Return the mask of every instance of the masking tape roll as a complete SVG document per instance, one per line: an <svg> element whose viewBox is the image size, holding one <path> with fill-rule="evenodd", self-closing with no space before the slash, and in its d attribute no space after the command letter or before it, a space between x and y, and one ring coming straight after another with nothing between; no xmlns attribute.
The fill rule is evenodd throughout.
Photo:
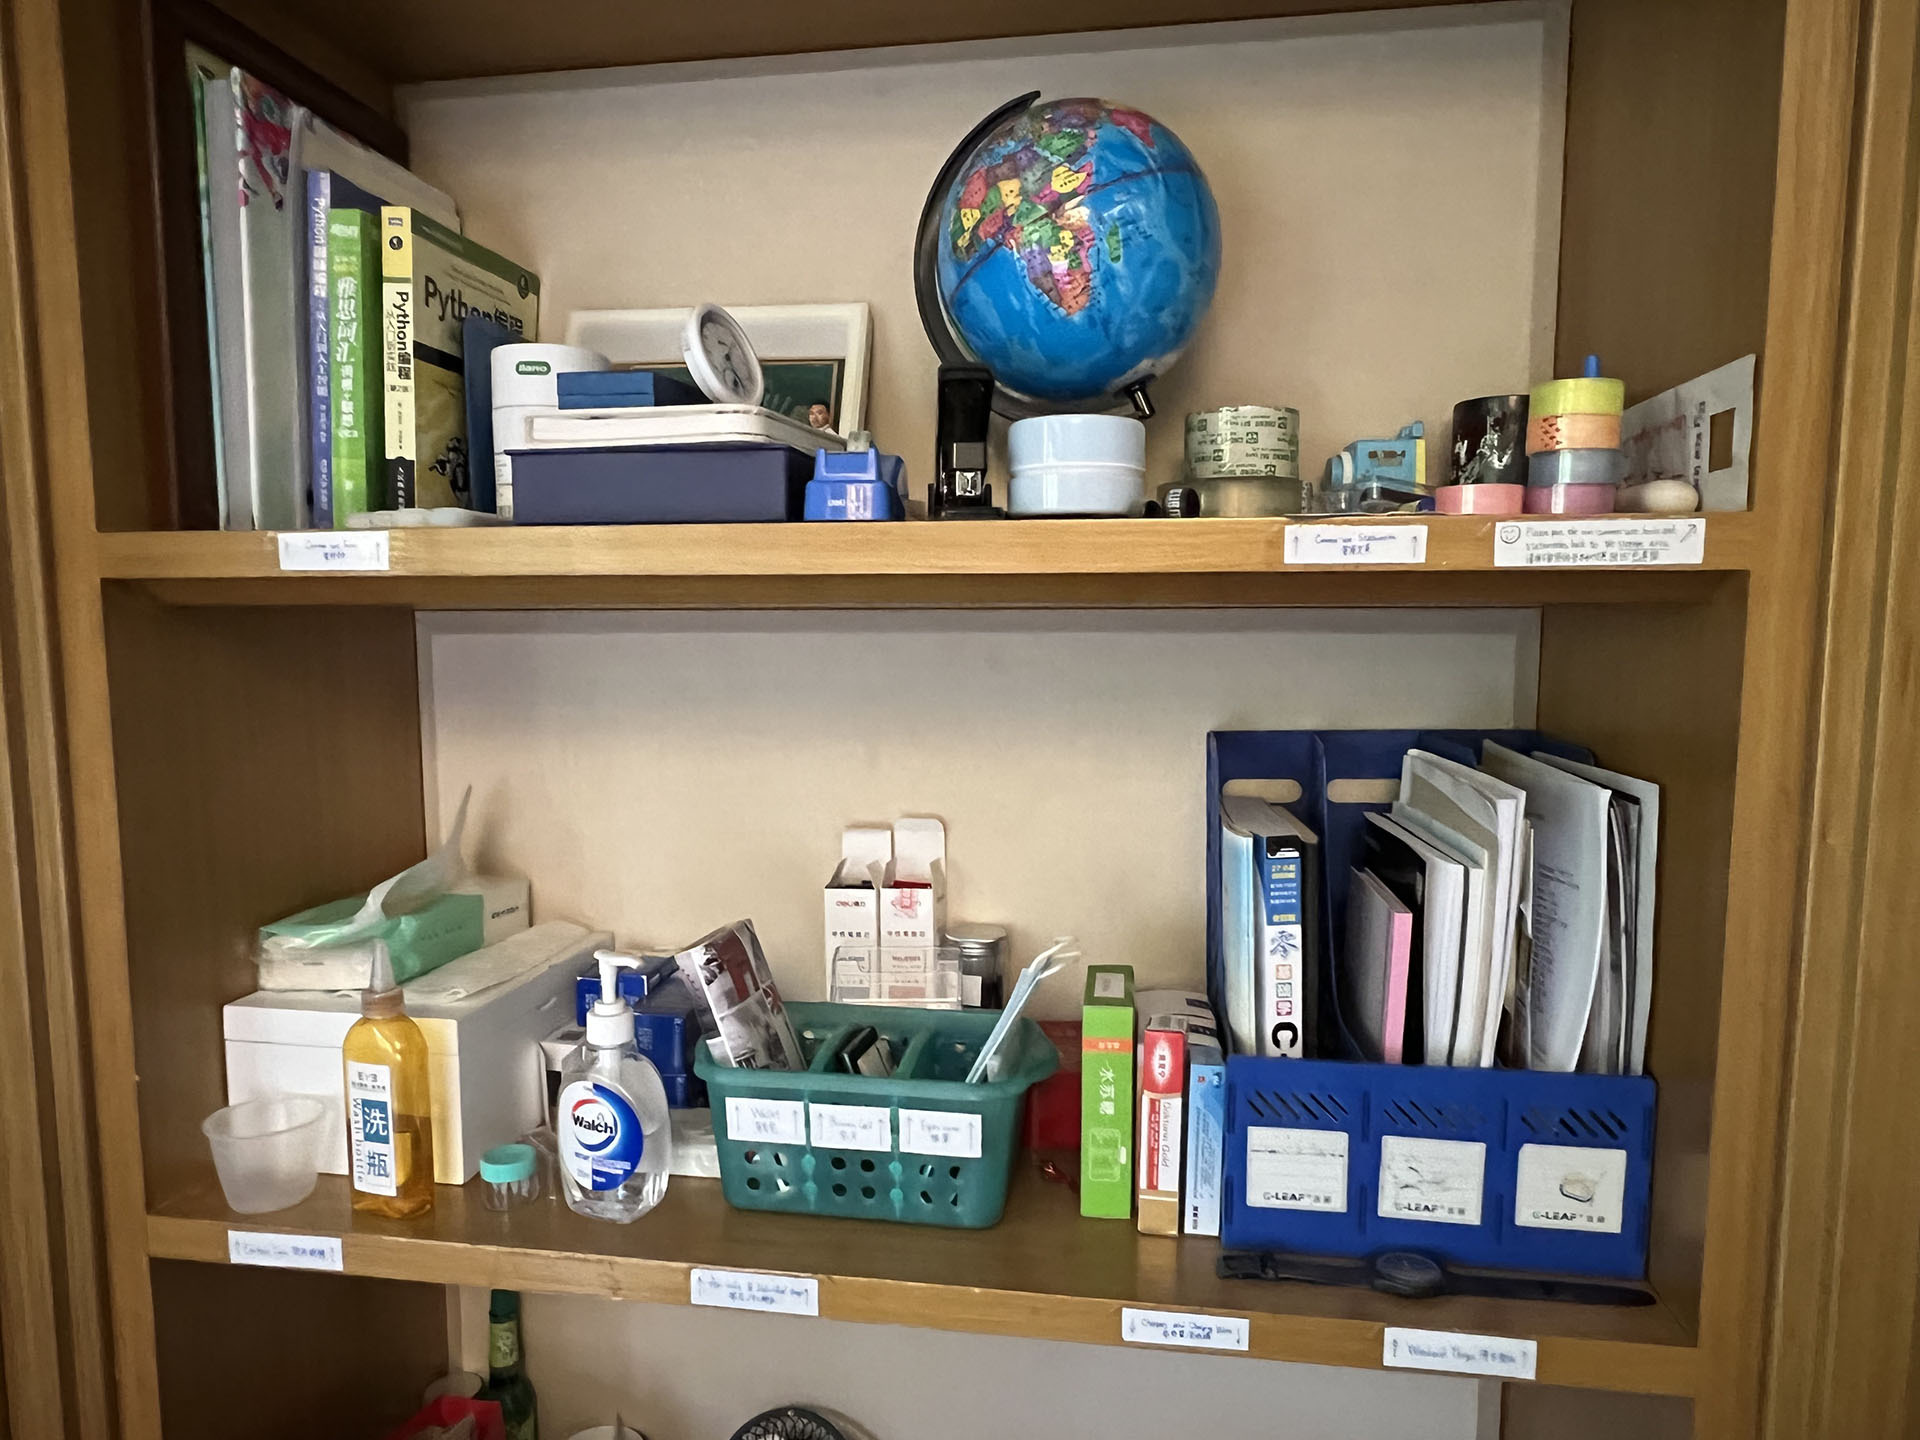
<svg viewBox="0 0 1920 1440"><path fill-rule="evenodd" d="M1555 515L1589 515L1611 513L1614 507L1617 487L1611 484L1573 484L1549 486L1526 485L1524 513Z"/></svg>
<svg viewBox="0 0 1920 1440"><path fill-rule="evenodd" d="M1553 380L1535 387L1531 393L1530 414L1535 416L1596 415L1620 415L1624 407L1624 382L1618 379L1590 377Z"/></svg>
<svg viewBox="0 0 1920 1440"><path fill-rule="evenodd" d="M1232 406L1187 415L1185 429L1185 454L1190 477L1195 480L1235 477L1299 478L1299 413L1291 408L1256 406Z"/></svg>
<svg viewBox="0 0 1920 1440"><path fill-rule="evenodd" d="M1624 478L1626 463L1624 453L1617 449L1584 449L1542 452L1528 457L1528 488L1574 485L1616 485Z"/></svg>
<svg viewBox="0 0 1920 1440"><path fill-rule="evenodd" d="M1446 514L1513 515L1524 513L1524 501L1528 486L1518 484L1483 483L1467 485L1452 485L1440 487L1434 491L1435 509Z"/></svg>
<svg viewBox="0 0 1920 1440"><path fill-rule="evenodd" d="M1529 455L1564 450L1608 449L1617 450L1621 443L1622 423L1619 414L1551 414L1531 416L1528 425L1526 450Z"/></svg>

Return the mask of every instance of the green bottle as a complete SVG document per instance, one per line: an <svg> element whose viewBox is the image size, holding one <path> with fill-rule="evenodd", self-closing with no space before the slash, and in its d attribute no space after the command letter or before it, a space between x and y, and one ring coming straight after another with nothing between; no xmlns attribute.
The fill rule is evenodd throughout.
<svg viewBox="0 0 1920 1440"><path fill-rule="evenodd" d="M495 1289L490 1295L489 1380L478 1399L500 1403L506 1440L538 1440L536 1393L525 1373L520 1328L520 1306L518 1292Z"/></svg>

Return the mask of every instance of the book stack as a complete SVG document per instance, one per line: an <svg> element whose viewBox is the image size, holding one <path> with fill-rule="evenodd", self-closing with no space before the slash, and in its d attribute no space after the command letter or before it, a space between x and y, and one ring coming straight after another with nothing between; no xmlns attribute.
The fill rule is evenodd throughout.
<svg viewBox="0 0 1920 1440"><path fill-rule="evenodd" d="M224 529L346 528L389 510L472 507L464 357L470 331L530 340L537 332L539 279L532 271L468 239L453 199L248 73L190 45L188 54L202 198L201 221L220 522Z"/></svg>

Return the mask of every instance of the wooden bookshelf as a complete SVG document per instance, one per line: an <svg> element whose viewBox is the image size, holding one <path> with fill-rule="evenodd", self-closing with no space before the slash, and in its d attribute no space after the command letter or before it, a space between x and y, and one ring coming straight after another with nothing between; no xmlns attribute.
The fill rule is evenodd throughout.
<svg viewBox="0 0 1920 1440"><path fill-rule="evenodd" d="M1120 520L935 524L498 528L391 531L389 571L384 574L281 572L275 535L262 533L108 532L97 537L96 561L101 579L137 582L163 598L188 603L255 604L367 603L446 607L589 606L1051 605L1450 604L1628 603L1700 597L1726 578L1765 565L1764 519L1748 512L1697 518L1707 531L1702 565L1590 569L1498 569L1494 560L1495 526L1543 522L1438 515L1327 522L1371 530L1409 524L1425 527L1429 547L1424 565L1289 564L1284 520Z"/></svg>
<svg viewBox="0 0 1920 1440"><path fill-rule="evenodd" d="M212 1177L157 1204L148 1218L149 1248L156 1258L226 1263L229 1230L340 1237L347 1274L431 1283L502 1287L673 1304L688 1304L693 1266L811 1275L820 1281L820 1318L1117 1345L1127 1305L1249 1318L1249 1358L1381 1369L1383 1330L1390 1325L1536 1339L1539 1379L1544 1383L1676 1396L1693 1394L1698 1360L1685 1324L1663 1305L1621 1308L1455 1298L1409 1301L1358 1290L1220 1280L1215 1276L1216 1242L1140 1236L1128 1223L1083 1220L1067 1187L1040 1179L1029 1157L1011 1189L1007 1216L992 1230L971 1231L751 1213L727 1208L716 1181L674 1179L660 1208L630 1228L584 1220L551 1196L503 1215L483 1208L475 1186L436 1188L436 1210L417 1223L354 1217L344 1180L329 1177L298 1207L264 1216L233 1216Z"/></svg>

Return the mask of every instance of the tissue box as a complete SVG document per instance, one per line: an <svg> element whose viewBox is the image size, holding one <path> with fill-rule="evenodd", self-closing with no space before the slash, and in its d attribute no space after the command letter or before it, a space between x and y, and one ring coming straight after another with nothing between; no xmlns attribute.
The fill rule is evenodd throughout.
<svg viewBox="0 0 1920 1440"><path fill-rule="evenodd" d="M396 978L403 984L455 959L494 944L529 926L530 886L526 877L469 877L407 914L387 916L372 937L387 942ZM293 991L365 988L370 981L370 952L365 942L319 949L296 945L307 934L351 920L368 897L364 893L319 906L260 928L258 982L262 990Z"/></svg>
<svg viewBox="0 0 1920 1440"><path fill-rule="evenodd" d="M547 922L455 964L485 965L507 947L524 950L529 965L514 978L455 1000L415 1003L410 985L408 1009L425 1036L429 1051L436 1182L460 1185L475 1174L483 1151L515 1140L542 1122L546 1111L538 1042L569 1017L576 974L595 949L611 947L613 936L563 922ZM223 1007L228 1104L274 1095L301 1094L323 1099L333 1113L320 1156L322 1173L347 1174L348 1164L341 1043L360 1015L359 997L351 993L262 991ZM417 983L446 989L447 970Z"/></svg>

